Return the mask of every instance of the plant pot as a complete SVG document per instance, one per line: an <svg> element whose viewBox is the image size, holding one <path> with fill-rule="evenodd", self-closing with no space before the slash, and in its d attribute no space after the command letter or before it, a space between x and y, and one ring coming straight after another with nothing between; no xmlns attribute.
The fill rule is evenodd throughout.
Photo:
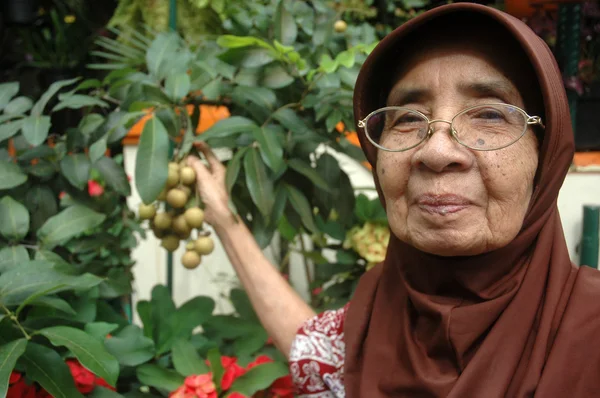
<svg viewBox="0 0 600 398"><path fill-rule="evenodd" d="M12 23L21 24L28 24L32 22L36 18L38 11L38 0L5 0L4 5L4 12L6 16L6 20Z"/></svg>

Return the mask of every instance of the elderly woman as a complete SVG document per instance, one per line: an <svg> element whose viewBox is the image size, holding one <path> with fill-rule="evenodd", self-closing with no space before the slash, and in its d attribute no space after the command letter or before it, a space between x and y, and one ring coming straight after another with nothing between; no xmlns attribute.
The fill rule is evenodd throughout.
<svg viewBox="0 0 600 398"><path fill-rule="evenodd" d="M282 351L289 354L292 374L300 395L308 397L585 397L600 396L600 351L593 341L600 336L600 274L589 268L576 268L570 261L555 201L573 155L573 141L568 107L559 71L548 47L523 22L492 8L459 2L429 11L401 26L379 44L365 62L355 88L355 114L362 147L373 168L373 175L393 233L385 261L364 275L349 306L315 316L264 257L243 223L236 223L227 206L224 169L207 147L208 168L196 159L189 160L198 171L200 192L207 207L206 218L215 228L264 325Z"/></svg>

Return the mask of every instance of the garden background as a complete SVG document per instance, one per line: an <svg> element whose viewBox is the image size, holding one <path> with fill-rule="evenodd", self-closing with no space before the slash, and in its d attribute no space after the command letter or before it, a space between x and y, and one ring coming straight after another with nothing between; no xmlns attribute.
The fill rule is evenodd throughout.
<svg viewBox="0 0 600 398"><path fill-rule="evenodd" d="M189 154L197 153L197 142L208 142L225 162L232 209L246 222L268 257L317 311L346 305L361 274L383 258L389 237L385 215L376 197L371 176L352 128L352 90L359 68L374 44L390 31L425 10L448 1L300 0L246 1L218 0L128 0L93 2L78 0L6 0L3 4L0 37L0 397L158 397L162 396L259 397L292 397L293 391L284 358L272 345L246 298L218 241L203 220L190 171L179 163ZM600 110L600 9L593 1L479 1L505 10L526 21L553 48L563 71L571 104L578 151L558 201L571 256L576 263L598 265L598 206L600 202L600 127L593 116Z"/></svg>

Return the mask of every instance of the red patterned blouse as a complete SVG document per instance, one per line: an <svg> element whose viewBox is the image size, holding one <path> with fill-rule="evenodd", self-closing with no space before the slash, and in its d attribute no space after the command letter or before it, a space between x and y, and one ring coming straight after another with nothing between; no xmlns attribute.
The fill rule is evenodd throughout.
<svg viewBox="0 0 600 398"><path fill-rule="evenodd" d="M292 345L290 353L290 371L299 397L312 398L344 398L345 394L343 381L345 349L343 327L348 305L338 310L326 311L310 319L301 326Z"/></svg>

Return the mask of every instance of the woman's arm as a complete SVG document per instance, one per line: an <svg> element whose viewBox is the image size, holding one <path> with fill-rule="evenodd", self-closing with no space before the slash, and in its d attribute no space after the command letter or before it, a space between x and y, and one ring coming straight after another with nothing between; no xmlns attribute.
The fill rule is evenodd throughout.
<svg viewBox="0 0 600 398"><path fill-rule="evenodd" d="M230 211L228 206L229 198L225 183L225 168L207 145L201 144L199 148L208 161L209 167L195 157L188 158L188 163L196 171L198 191L205 205L205 220L213 226L261 322L279 350L287 356L298 329L305 321L314 316L314 312L292 288L265 256L252 235L243 222Z"/></svg>

